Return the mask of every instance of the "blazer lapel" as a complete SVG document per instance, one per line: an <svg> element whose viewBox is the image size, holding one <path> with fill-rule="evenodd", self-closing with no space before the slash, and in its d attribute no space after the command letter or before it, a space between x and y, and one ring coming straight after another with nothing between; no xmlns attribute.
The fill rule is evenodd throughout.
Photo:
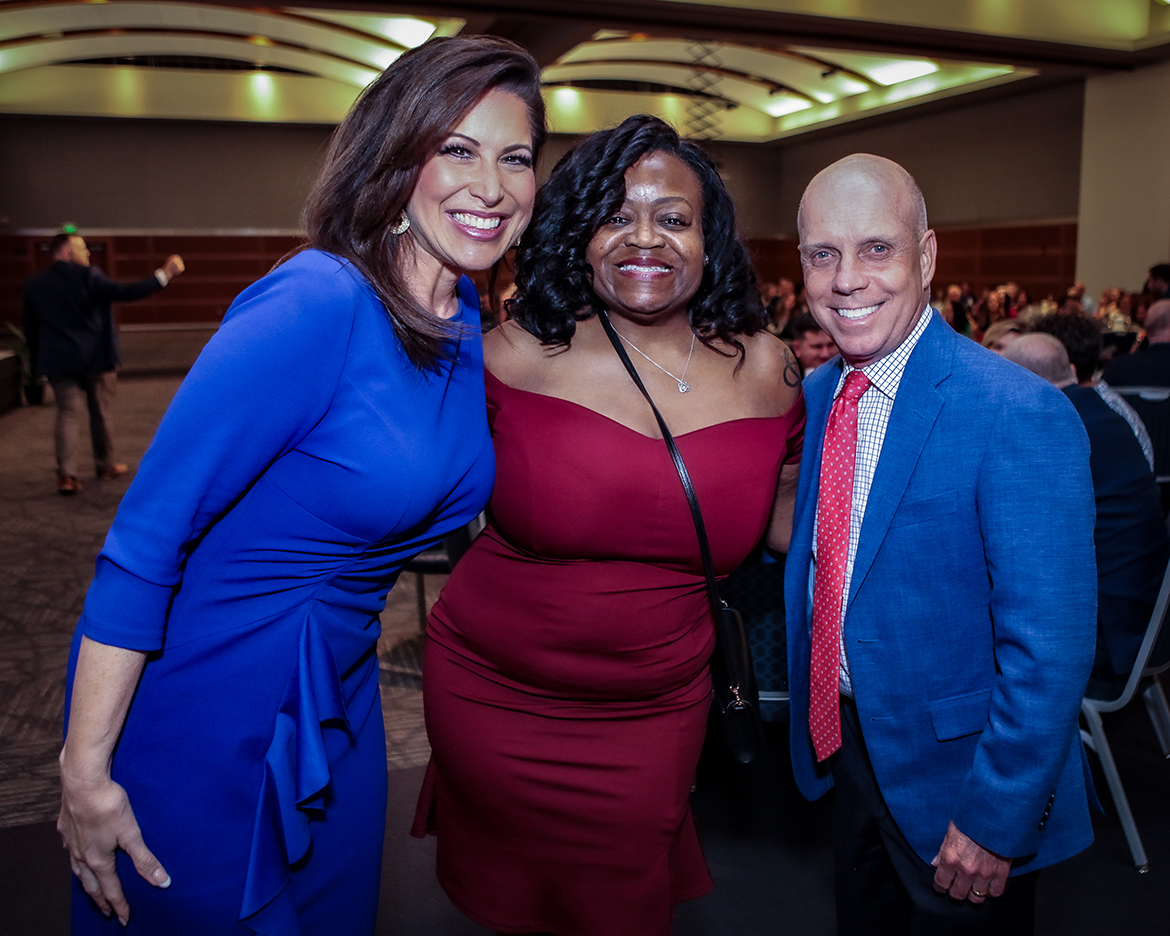
<svg viewBox="0 0 1170 936"><path fill-rule="evenodd" d="M867 502L852 574L849 600L851 604L868 572L889 528L893 516L905 493L909 481L944 402L944 397L936 388L951 372L953 354L953 343L959 336L935 313L912 353L902 377L887 428L879 460Z"/></svg>
<svg viewBox="0 0 1170 936"><path fill-rule="evenodd" d="M825 427L833 399L833 392L840 377L841 365L839 356L831 362L823 365L805 386L806 422L802 463L797 500L798 510L794 520L794 534L793 553L797 548L797 543L811 555L812 533L819 490L819 479Z"/></svg>
<svg viewBox="0 0 1170 936"><path fill-rule="evenodd" d="M841 371L840 359L837 358L818 369L805 384L806 423L792 536L785 569L785 608L789 622L802 621L807 625L810 612L808 605L808 581L813 543L812 539L818 494L821 457L824 431L832 401L832 394Z"/></svg>

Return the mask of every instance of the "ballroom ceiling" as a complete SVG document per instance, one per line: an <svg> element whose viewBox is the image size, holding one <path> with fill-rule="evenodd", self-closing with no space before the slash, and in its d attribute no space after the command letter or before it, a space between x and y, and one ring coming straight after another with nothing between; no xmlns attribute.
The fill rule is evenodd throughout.
<svg viewBox="0 0 1170 936"><path fill-rule="evenodd" d="M435 35L491 33L512 38L529 48L543 66L551 124L557 132L586 133L637 112L656 112L695 138L767 142L969 94L1128 69L1170 57L1170 7L1160 0L584 0L526 0L398 3L336 2L257 6L242 2L105 2L0 0L0 113L335 124L365 86L405 50Z"/></svg>

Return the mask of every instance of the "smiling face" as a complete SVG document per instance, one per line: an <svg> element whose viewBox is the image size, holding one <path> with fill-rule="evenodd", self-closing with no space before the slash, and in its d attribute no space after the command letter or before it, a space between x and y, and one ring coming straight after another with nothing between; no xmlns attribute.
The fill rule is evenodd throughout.
<svg viewBox="0 0 1170 936"><path fill-rule="evenodd" d="M926 303L935 263L935 239L932 231L924 231L923 212L910 176L896 164L876 156L852 156L833 164L813 179L802 200L799 219L801 259L809 311L836 343L844 359L853 366L863 367L892 353L912 331Z"/></svg>
<svg viewBox="0 0 1170 936"><path fill-rule="evenodd" d="M677 156L661 152L647 153L625 173L625 199L620 209L597 230L586 249L586 258L593 271L593 290L610 310L625 317L644 320L666 313L686 313L686 305L698 289L703 275L702 190L696 174Z"/></svg>
<svg viewBox="0 0 1170 936"><path fill-rule="evenodd" d="M792 349L799 362L806 371L816 368L831 359L838 353L838 349L831 336L820 329L807 332L803 335L795 338L792 343Z"/></svg>
<svg viewBox="0 0 1170 936"><path fill-rule="evenodd" d="M531 217L535 190L533 147L528 110L522 99L506 91L495 90L488 92L447 137L437 152L424 165L406 208L418 266L422 269L441 267L456 273L490 268L519 237Z"/></svg>

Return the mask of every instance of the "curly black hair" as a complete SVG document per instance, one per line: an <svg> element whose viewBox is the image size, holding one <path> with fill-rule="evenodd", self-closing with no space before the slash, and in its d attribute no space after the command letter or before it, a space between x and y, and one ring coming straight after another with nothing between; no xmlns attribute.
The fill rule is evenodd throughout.
<svg viewBox="0 0 1170 936"><path fill-rule="evenodd" d="M1031 324L1030 331L1050 334L1060 340L1064 346L1075 369L1078 382L1083 383L1091 379L1098 368L1103 345L1102 331L1098 321L1082 313L1054 313L1040 318Z"/></svg>
<svg viewBox="0 0 1170 936"><path fill-rule="evenodd" d="M715 338L744 351L736 335L750 335L766 327L766 315L747 253L737 235L734 206L714 164L697 143L682 139L668 123L650 115L635 115L613 129L594 133L562 157L537 195L532 220L516 253L516 295L506 303L510 316L545 345L565 347L572 341L577 322L590 318L606 308L592 289L592 270L585 257L588 245L603 223L620 209L625 199L625 173L645 155L659 151L678 157L695 173L702 191L702 232L707 260L700 286L687 305L691 326L709 348Z"/></svg>

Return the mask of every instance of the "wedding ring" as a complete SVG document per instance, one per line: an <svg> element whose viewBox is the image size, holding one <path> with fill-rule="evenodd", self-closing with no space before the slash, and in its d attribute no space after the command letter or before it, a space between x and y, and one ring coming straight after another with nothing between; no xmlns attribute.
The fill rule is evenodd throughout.
<svg viewBox="0 0 1170 936"><path fill-rule="evenodd" d="M980 892L973 889L971 891L971 895L982 898L984 898L987 896L987 892Z"/></svg>

